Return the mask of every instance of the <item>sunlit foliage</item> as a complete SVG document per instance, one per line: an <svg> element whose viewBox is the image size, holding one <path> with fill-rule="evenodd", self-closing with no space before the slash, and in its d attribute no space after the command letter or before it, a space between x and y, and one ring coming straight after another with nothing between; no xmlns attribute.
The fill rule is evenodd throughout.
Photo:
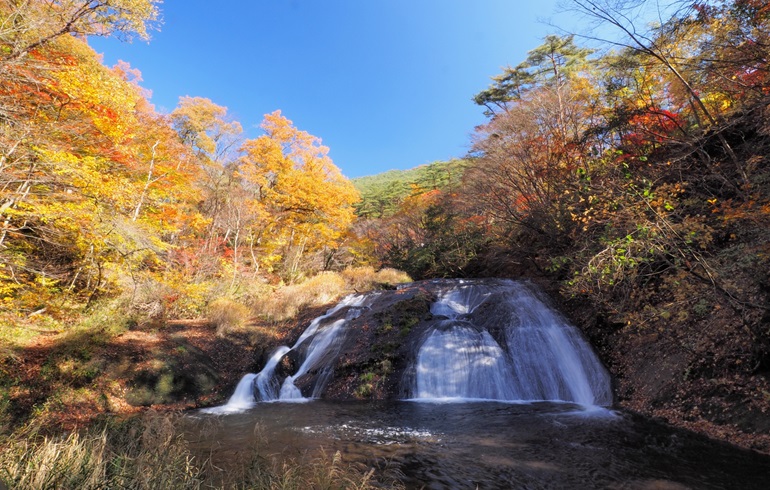
<svg viewBox="0 0 770 490"><path fill-rule="evenodd" d="M87 306L100 296L129 294L131 304L158 320L169 314L195 317L214 297L238 290L240 279L264 274L267 280L295 278L341 265L339 258L353 217L352 205L359 196L332 163L319 139L295 128L278 112L265 116L265 136L243 143L241 125L229 116L227 109L203 97L183 97L171 115L160 115L148 101L139 70L123 62L109 69L81 36L104 35L146 38L159 20L158 1L144 0L43 2L33 1L0 3L0 213L0 310L22 316L44 314L64 319L72 308Z"/></svg>

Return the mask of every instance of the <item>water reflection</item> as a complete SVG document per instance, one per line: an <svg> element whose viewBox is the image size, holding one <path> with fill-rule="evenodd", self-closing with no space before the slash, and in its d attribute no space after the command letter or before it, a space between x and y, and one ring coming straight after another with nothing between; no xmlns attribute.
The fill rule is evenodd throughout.
<svg viewBox="0 0 770 490"><path fill-rule="evenodd" d="M199 413L190 415L190 428L196 447L224 460L241 451L251 450L258 439L262 454L291 456L322 447L329 451L341 451L344 460L376 468L382 474L400 475L409 488L505 489L514 488L598 488L639 489L722 488L767 489L770 472L770 457L724 445L684 431L677 431L635 415L602 409L587 410L579 405L546 403L520 404L490 402L464 403L389 402L355 403L327 402L318 400L305 404L263 403L244 413L215 417L218 423L211 425L212 416Z"/></svg>

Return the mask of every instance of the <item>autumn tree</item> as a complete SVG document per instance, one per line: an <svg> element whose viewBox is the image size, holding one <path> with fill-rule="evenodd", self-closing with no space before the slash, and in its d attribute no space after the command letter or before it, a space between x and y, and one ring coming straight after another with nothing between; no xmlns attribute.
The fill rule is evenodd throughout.
<svg viewBox="0 0 770 490"><path fill-rule="evenodd" d="M737 103L745 103L767 95L770 72L768 68L768 58L770 54L770 8L766 2L758 0L741 0L729 1L723 0L718 2L698 2L693 7L695 11L692 22L701 26L704 34L701 38L696 65L703 71L703 82L708 94L706 103L724 109L731 108Z"/></svg>
<svg viewBox="0 0 770 490"><path fill-rule="evenodd" d="M180 237L199 226L200 218L193 206L200 200L191 182L201 179L195 173L192 153L183 145L165 117L155 113L138 84L140 74L124 63L113 69L103 66L98 55L83 41L71 36L58 36L34 48L34 58L42 60L43 69L33 84L18 78L0 89L6 100L14 99L14 117L0 121L0 142L2 146L0 188L0 277L3 296L21 311L42 306L53 293L89 301L106 292L121 290L129 276L135 282L143 273L160 272L169 250L180 243Z"/></svg>
<svg viewBox="0 0 770 490"><path fill-rule="evenodd" d="M231 219L234 213L232 196L233 178L236 167L237 151L242 131L241 124L229 117L227 108L216 104L207 98L186 96L180 98L178 106L170 115L172 125L185 145L195 154L195 163L201 171L202 180L197 183L205 194L202 212L210 220L204 244L204 250L214 252L232 232L237 232L238 222Z"/></svg>
<svg viewBox="0 0 770 490"><path fill-rule="evenodd" d="M514 69L508 69L503 75L495 77L493 85L475 97L476 102L488 108L492 120L477 129L473 150L478 156L477 164L467 173L468 191L486 204L490 215L503 227L524 227L557 241L568 235L570 220L566 207L571 181L584 155L592 146L583 137L585 130L593 124L600 114L596 108L597 94L589 66L590 50L576 46L572 37L548 36L543 44L530 52L528 58Z"/></svg>
<svg viewBox="0 0 770 490"><path fill-rule="evenodd" d="M55 1L29 0L0 3L0 133L0 251L2 290L4 297L20 299L24 309L43 300L50 291L87 291L92 297L103 285L108 254L117 254L109 243L119 243L114 217L130 209L133 172L128 163L130 132L121 132L118 128L136 128L136 119L132 112L142 98L133 88L103 66L93 51L73 35L114 35L125 38L137 36L145 39L158 20L157 0L79 1Z"/></svg>
<svg viewBox="0 0 770 490"><path fill-rule="evenodd" d="M113 35L128 39L137 36L146 40L150 30L157 26L159 15L158 6L159 0L71 0L49 1L40 0L10 1L0 2L0 74L5 82L20 89L25 86L31 87L38 86L46 77L47 72L55 68L63 61L62 57L41 55L40 50L65 35L87 36L91 35L108 36ZM0 95L0 116L14 114L15 98Z"/></svg>
<svg viewBox="0 0 770 490"><path fill-rule="evenodd" d="M658 64L673 78L692 109L690 113L699 129L710 127L717 128L714 133L725 153L729 158L738 174L738 179L727 181L738 191L740 186L748 183L748 176L743 165L737 158L730 144L720 129L718 107L710 107L702 90L706 88L700 81L706 72L697 68L697 53L702 43L698 40L711 37L710 29L702 29L703 23L699 22L696 15L698 5L687 2L674 2L673 6L679 7L668 20L653 24L649 27L644 25L644 13L650 2L643 0L627 0L620 2L604 0L569 0L574 10L605 25L615 28L623 37L613 41L605 41L639 53ZM719 170L712 166L711 170L719 175Z"/></svg>
<svg viewBox="0 0 770 490"><path fill-rule="evenodd" d="M265 116L261 126L265 134L255 139L246 141L242 148L243 156L240 162L239 173L243 187L249 194L250 215L254 217L248 228L248 247L255 260L254 266L280 270L289 277L297 274L305 256L334 253L344 233L354 219L352 206L359 198L353 186L340 172L328 156L328 148L322 145L320 139L294 127L292 122L276 111Z"/></svg>
<svg viewBox="0 0 770 490"><path fill-rule="evenodd" d="M159 19L158 0L29 0L19 1L7 0L0 4L0 37L2 41L2 54L0 58L0 69L12 61L21 59L36 49L64 35L70 34L82 36L109 36L114 35L128 40L136 36L146 40L149 36L149 30L156 26Z"/></svg>
<svg viewBox="0 0 770 490"><path fill-rule="evenodd" d="M456 194L439 189L423 189L415 186L412 193L399 204L395 213L381 219L364 221L357 224L357 231L360 236L367 238L375 254L381 258L383 265L406 271L412 278L421 279L436 277L461 277L472 276L478 273L477 260L489 241L489 235L485 236L484 219L466 212L461 202L462 198Z"/></svg>

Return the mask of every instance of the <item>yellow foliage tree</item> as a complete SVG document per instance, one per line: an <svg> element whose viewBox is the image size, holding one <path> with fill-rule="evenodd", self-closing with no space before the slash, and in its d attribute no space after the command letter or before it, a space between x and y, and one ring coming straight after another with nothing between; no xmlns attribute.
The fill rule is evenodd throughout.
<svg viewBox="0 0 770 490"><path fill-rule="evenodd" d="M121 277L136 277L137 270L148 271L161 263L166 252L203 220L193 205L200 201L199 192L190 182L198 181L192 153L184 146L166 118L155 113L139 86L127 77L130 69L124 64L113 70L102 65L100 57L83 41L71 36L60 36L37 48L34 56L48 67L35 85L19 79L0 89L0 97L15 98L15 118L0 120L0 280L11 287L1 286L4 301L18 310L39 308L50 294L71 293L86 299L106 290Z"/></svg>
<svg viewBox="0 0 770 490"><path fill-rule="evenodd" d="M246 141L242 147L243 155L239 168L239 174L243 181L243 187L250 197L248 205L254 218L249 231L253 244L262 250L261 264L271 266L280 260L286 273L295 275L303 258L307 253L333 249L338 246L340 238L354 219L353 204L359 200L359 195L349 180L344 177L328 156L328 148L322 145L320 139L294 127L291 121L277 111L266 115L261 126L265 134L259 138Z"/></svg>
<svg viewBox="0 0 770 490"><path fill-rule="evenodd" d="M25 1L5 1L0 4L0 17L2 28L2 56L0 56L0 67L6 62L23 58L31 52L67 34L107 36L114 35L129 39L135 36L148 40L148 31L154 27L159 19L158 0L27 0Z"/></svg>

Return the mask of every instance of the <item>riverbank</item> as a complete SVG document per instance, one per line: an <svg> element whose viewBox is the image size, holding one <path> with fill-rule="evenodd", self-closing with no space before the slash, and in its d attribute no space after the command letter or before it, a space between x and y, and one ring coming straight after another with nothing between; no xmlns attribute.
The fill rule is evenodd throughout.
<svg viewBox="0 0 770 490"><path fill-rule="evenodd" d="M770 382L765 368L745 361L753 347L753 337L733 311L715 304L708 314L694 317L670 302L651 302L634 306L647 317L644 323L621 323L578 300L573 299L562 302L562 309L587 335L612 374L617 406L654 418L677 427L686 429L742 447L770 454ZM700 301L709 301L713 298L708 291L701 291Z"/></svg>
<svg viewBox="0 0 770 490"><path fill-rule="evenodd" d="M307 307L289 321L276 322L255 318L244 328L222 334L215 325L205 320L173 320L158 326L135 327L110 337L97 338L95 333L72 336L66 332L39 335L4 364L13 367L14 381L6 396L9 408L5 421L7 429L32 421L45 428L67 431L85 428L104 415L135 415L151 409L158 412L172 412L217 404L227 400L238 381L244 374L259 369L259 362L274 345L279 345L296 324L304 324L323 312L324 307Z"/></svg>
<svg viewBox="0 0 770 490"><path fill-rule="evenodd" d="M0 435L13 432L28 424L56 431L84 428L104 414L133 415L150 409L166 413L225 402L244 373L260 369L266 355L296 329L322 313L329 303L349 293L407 281L406 274L387 270L375 272L369 268L320 275L301 284L276 288L271 295L262 297L253 309L232 301L216 301L205 317L195 320L180 320L151 317L137 317L121 298L102 302L81 317L68 323L41 316L4 319L0 348Z"/></svg>

